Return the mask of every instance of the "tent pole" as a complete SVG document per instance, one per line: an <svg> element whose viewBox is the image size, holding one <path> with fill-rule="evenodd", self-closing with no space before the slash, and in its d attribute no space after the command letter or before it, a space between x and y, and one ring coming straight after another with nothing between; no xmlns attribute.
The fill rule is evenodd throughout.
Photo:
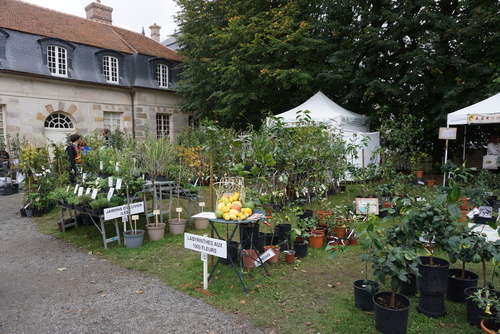
<svg viewBox="0 0 500 334"><path fill-rule="evenodd" d="M466 158L465 154L466 150L466 132L467 126L464 126L464 134L463 151L463 157L462 159L464 164L465 162L465 158Z"/></svg>

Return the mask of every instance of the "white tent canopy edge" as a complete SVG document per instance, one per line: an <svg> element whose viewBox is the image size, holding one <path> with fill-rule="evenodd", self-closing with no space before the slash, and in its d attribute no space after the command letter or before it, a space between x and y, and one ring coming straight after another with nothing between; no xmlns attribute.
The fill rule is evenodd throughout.
<svg viewBox="0 0 500 334"><path fill-rule="evenodd" d="M477 103L448 114L447 117L447 128L451 125L472 125L487 124L500 123L500 93L497 94ZM465 160L466 129L466 128L465 126L464 137L463 160ZM448 146L446 142L444 162L446 163L448 159Z"/></svg>

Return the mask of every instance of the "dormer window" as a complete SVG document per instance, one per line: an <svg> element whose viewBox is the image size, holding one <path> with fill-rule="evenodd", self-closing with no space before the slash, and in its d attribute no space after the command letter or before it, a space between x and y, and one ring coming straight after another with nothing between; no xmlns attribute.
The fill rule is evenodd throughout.
<svg viewBox="0 0 500 334"><path fill-rule="evenodd" d="M52 75L59 76L67 77L67 49L56 45L47 45L47 64Z"/></svg>
<svg viewBox="0 0 500 334"><path fill-rule="evenodd" d="M72 60L74 56L75 45L60 39L47 37L48 38L42 38L37 41L40 43L44 63L48 69L47 73L53 76L71 78L73 69L72 66Z"/></svg>
<svg viewBox="0 0 500 334"><path fill-rule="evenodd" d="M160 88L167 88L169 87L168 82L169 77L168 76L168 67L167 65L158 63L157 65L156 63L156 80Z"/></svg>
<svg viewBox="0 0 500 334"><path fill-rule="evenodd" d="M103 74L107 82L114 83L119 83L119 71L118 60L116 57L110 56L103 56Z"/></svg>

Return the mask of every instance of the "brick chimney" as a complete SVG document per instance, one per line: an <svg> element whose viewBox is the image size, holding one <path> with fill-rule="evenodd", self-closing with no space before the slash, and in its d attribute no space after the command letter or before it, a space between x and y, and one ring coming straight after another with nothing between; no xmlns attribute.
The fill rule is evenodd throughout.
<svg viewBox="0 0 500 334"><path fill-rule="evenodd" d="M160 32L161 26L156 25L156 23L155 23L149 27L151 30L151 38L157 42L160 43Z"/></svg>
<svg viewBox="0 0 500 334"><path fill-rule="evenodd" d="M85 7L87 20L88 19L102 23L111 25L112 23L112 14L113 8L103 5L102 5L100 0L97 0L97 2L93 2L91 3Z"/></svg>

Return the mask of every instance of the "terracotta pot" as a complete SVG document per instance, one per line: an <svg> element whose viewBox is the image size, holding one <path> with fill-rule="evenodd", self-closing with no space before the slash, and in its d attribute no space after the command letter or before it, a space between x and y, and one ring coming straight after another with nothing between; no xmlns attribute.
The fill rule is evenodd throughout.
<svg viewBox="0 0 500 334"><path fill-rule="evenodd" d="M339 245L339 241L337 240L332 241L328 242L328 245L331 246L332 246L332 250L336 250L338 245Z"/></svg>
<svg viewBox="0 0 500 334"><path fill-rule="evenodd" d="M492 319L482 319L480 323L481 329L483 330L483 334L494 334L498 333L499 326L495 324L494 320Z"/></svg>
<svg viewBox="0 0 500 334"><path fill-rule="evenodd" d="M269 246L264 246L264 250L266 251L271 248L272 248L275 254L275 255L268 260L266 261L269 263L277 263L279 259L280 251L280 247L278 246L267 245Z"/></svg>
<svg viewBox="0 0 500 334"><path fill-rule="evenodd" d="M317 213L319 220L320 224L321 223L325 220L330 216L332 215L332 212L330 211L318 211Z"/></svg>
<svg viewBox="0 0 500 334"><path fill-rule="evenodd" d="M357 242L358 238L352 238L348 239L349 246L350 245L357 245Z"/></svg>
<svg viewBox="0 0 500 334"><path fill-rule="evenodd" d="M427 183L428 186L435 186L436 182L435 180L428 180Z"/></svg>
<svg viewBox="0 0 500 334"><path fill-rule="evenodd" d="M285 255L285 262L290 264L295 262L295 251L293 250L287 250L283 252Z"/></svg>
<svg viewBox="0 0 500 334"><path fill-rule="evenodd" d="M336 226L338 227L334 227L333 231L336 237L339 238L345 238L347 231L348 230L344 227L342 227Z"/></svg>
<svg viewBox="0 0 500 334"><path fill-rule="evenodd" d="M459 202L456 204L458 204L460 209L463 210L468 210L469 208L469 198L467 198L463 197L465 198L460 198Z"/></svg>
<svg viewBox="0 0 500 334"><path fill-rule="evenodd" d="M324 232L320 231L312 231L309 239L309 243L311 248L319 248L323 247L324 239Z"/></svg>
<svg viewBox="0 0 500 334"><path fill-rule="evenodd" d="M416 171L416 177L418 178L422 178L424 174L424 171Z"/></svg>
<svg viewBox="0 0 500 334"><path fill-rule="evenodd" d="M242 252L242 254L243 264L245 268L254 268L255 266L255 261L258 260L257 251L253 249L244 249Z"/></svg>

